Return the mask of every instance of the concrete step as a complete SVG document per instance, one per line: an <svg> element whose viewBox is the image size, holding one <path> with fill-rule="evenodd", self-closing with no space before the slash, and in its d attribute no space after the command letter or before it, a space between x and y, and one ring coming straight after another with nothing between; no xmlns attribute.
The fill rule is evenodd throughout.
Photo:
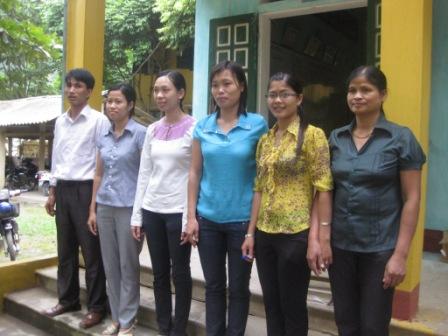
<svg viewBox="0 0 448 336"><path fill-rule="evenodd" d="M51 335L51 334L36 328L8 314L0 314L0 336L47 336Z"/></svg>
<svg viewBox="0 0 448 336"><path fill-rule="evenodd" d="M141 297L138 318L139 324L143 325L150 328L157 329L154 294L152 288L141 285L140 294ZM192 300L190 316L187 332L188 331L189 335L200 336L205 335L205 302L198 300ZM51 292L56 296L56 291L57 267L49 267L36 271L38 283L46 290ZM246 333L247 336L261 336L266 335L265 324L265 319L259 316L249 315ZM81 301L85 303L85 297L86 293L85 289L84 270L80 268ZM56 303L57 299L53 300L55 301L47 303L47 307L50 307Z"/></svg>
<svg viewBox="0 0 448 336"><path fill-rule="evenodd" d="M55 293L42 287L34 288L12 293L6 295L4 301L4 309L8 314L20 319L30 325L45 332L42 333L27 333L23 334L17 333L17 335L37 335L35 336L51 335L66 336L77 335L81 336L100 335L105 328L111 323L111 319L105 319L101 324L86 330L79 328L79 323L86 312L84 309L80 311L67 313L51 318L40 313L45 309L54 305L57 301L57 297ZM134 335L143 336L156 336L158 331L139 325L136 329ZM4 335L16 335L13 333L8 333Z"/></svg>
<svg viewBox="0 0 448 336"><path fill-rule="evenodd" d="M319 277L312 276L308 295L309 311L321 316L321 309L326 317L328 311L332 312L332 306L327 304L331 302L331 295L328 274L324 273ZM255 260L252 270L250 282L251 300L249 313L256 316L265 317L264 307L261 286L260 285ZM191 258L191 272L193 280L193 299L201 301L205 301L205 290L203 274L197 249L192 249ZM153 275L152 268L147 246L145 241L145 244L140 255L141 272L140 281L143 286L149 287L153 287ZM334 317L330 314L331 321ZM174 293L174 287L172 289ZM316 327L320 325L319 323Z"/></svg>

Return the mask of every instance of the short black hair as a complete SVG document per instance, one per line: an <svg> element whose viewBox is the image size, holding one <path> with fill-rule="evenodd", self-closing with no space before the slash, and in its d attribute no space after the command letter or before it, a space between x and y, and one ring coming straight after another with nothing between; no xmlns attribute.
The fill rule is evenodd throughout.
<svg viewBox="0 0 448 336"><path fill-rule="evenodd" d="M93 76L87 69L80 68L76 68L71 70L66 74L65 79L65 84L69 84L70 80L73 79L85 83L87 89L93 89L95 84L95 80Z"/></svg>

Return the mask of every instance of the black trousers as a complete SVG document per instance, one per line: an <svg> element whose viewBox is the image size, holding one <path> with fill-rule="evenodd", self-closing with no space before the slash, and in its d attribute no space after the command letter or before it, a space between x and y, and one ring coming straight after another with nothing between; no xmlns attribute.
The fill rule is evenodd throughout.
<svg viewBox="0 0 448 336"><path fill-rule="evenodd" d="M180 245L180 240L182 229L182 213L162 214L149 211L142 209L142 223L147 239L154 276L154 292L156 307L157 320L159 327L159 333L162 335L177 336L185 336L190 311L192 292L192 281L190 267L191 244ZM174 320L172 320L172 297L170 276L171 270L175 289L175 299Z"/></svg>
<svg viewBox="0 0 448 336"><path fill-rule="evenodd" d="M79 246L85 262L86 272L85 278L87 289L87 306L90 311L102 312L106 309L107 303L105 276L98 237L91 234L87 226L87 222L92 194L92 181L58 181L56 189L56 215L58 258L58 278L57 282L58 288L59 304L68 307L79 307Z"/></svg>
<svg viewBox="0 0 448 336"><path fill-rule="evenodd" d="M340 336L385 336L389 335L389 326L392 312L393 288L383 289L383 285L382 281L386 265L393 252L392 250L382 252L366 253L354 252L333 248L333 262L329 270L336 322Z"/></svg>
<svg viewBox="0 0 448 336"><path fill-rule="evenodd" d="M260 231L256 231L255 253L258 272L263 294L266 316L268 336L308 336L308 324L307 295L310 279L310 271L306 259L308 235L309 230L294 234L271 234Z"/></svg>

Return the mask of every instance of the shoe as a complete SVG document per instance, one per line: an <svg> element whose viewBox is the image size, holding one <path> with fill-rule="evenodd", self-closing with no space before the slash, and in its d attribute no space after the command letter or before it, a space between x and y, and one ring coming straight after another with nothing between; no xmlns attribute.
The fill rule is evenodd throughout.
<svg viewBox="0 0 448 336"><path fill-rule="evenodd" d="M114 323L112 322L102 333L102 335L117 335L119 331L120 327L118 323Z"/></svg>
<svg viewBox="0 0 448 336"><path fill-rule="evenodd" d="M80 328L87 329L92 327L98 324L103 320L105 316L105 312L99 312L89 311L83 318L79 324Z"/></svg>
<svg viewBox="0 0 448 336"><path fill-rule="evenodd" d="M58 303L53 307L47 309L42 312L45 315L49 317L54 317L60 315L64 313L73 311L77 311L81 309L80 305L71 306L67 307L62 305Z"/></svg>
<svg viewBox="0 0 448 336"><path fill-rule="evenodd" d="M127 328L123 328L119 330L118 336L124 335L129 336L133 336L133 333L136 327L136 322L134 322L131 326Z"/></svg>

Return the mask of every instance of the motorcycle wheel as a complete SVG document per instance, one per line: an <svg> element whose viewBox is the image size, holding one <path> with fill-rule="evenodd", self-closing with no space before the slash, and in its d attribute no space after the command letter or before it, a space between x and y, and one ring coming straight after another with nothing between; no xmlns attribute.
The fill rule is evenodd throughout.
<svg viewBox="0 0 448 336"><path fill-rule="evenodd" d="M16 251L14 241L13 234L11 230L10 230L6 232L6 238L7 248L10 258L11 261L15 261L16 259Z"/></svg>
<svg viewBox="0 0 448 336"><path fill-rule="evenodd" d="M37 185L37 181L33 178L29 178L27 182L27 187L29 191L32 191L36 189Z"/></svg>

